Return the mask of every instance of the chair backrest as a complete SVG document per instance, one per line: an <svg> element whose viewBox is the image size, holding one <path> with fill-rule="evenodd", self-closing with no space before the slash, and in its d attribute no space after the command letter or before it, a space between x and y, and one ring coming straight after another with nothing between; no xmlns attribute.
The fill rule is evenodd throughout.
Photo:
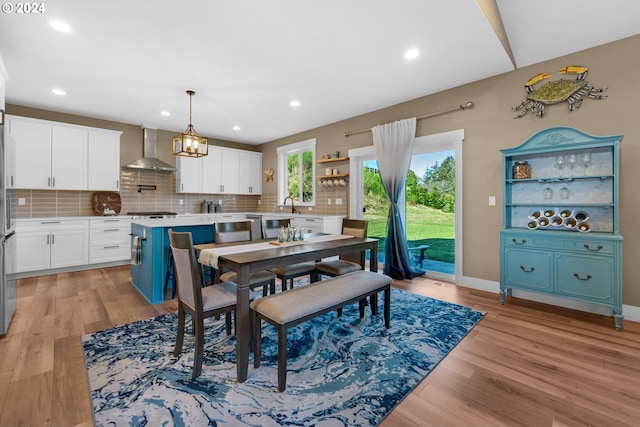
<svg viewBox="0 0 640 427"><path fill-rule="evenodd" d="M195 255L191 232L173 232L170 228L168 231L171 249L174 261L175 275L176 280L174 284L177 288L177 293L179 300L197 312L202 312L202 296L201 291L203 283L202 278L202 273Z"/></svg>
<svg viewBox="0 0 640 427"><path fill-rule="evenodd" d="M367 238L368 220L343 219L342 228L342 234L349 235L359 238ZM365 254L362 252L357 252L340 256L340 259L357 263L361 265L364 269L365 259Z"/></svg>
<svg viewBox="0 0 640 427"><path fill-rule="evenodd" d="M290 225L290 221L287 217L287 219L262 219L262 237L265 239L274 238L278 238L281 227L286 227Z"/></svg>
<svg viewBox="0 0 640 427"><path fill-rule="evenodd" d="M251 230L251 221L240 221L236 222L216 222L214 226L215 236L215 243L225 243L232 242L249 241L252 239Z"/></svg>

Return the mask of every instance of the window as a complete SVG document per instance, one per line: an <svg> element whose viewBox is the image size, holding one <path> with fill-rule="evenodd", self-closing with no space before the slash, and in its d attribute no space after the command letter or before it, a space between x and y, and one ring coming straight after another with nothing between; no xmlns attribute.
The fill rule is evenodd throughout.
<svg viewBox="0 0 640 427"><path fill-rule="evenodd" d="M315 138L284 146L278 147L277 151L278 159L278 198L281 204L287 196L291 196L297 205L304 205L311 206L315 205L315 148L316 142Z"/></svg>

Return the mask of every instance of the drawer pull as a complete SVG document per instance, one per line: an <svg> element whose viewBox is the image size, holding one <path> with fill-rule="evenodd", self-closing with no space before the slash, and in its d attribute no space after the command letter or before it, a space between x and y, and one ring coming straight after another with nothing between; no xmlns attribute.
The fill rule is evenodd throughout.
<svg viewBox="0 0 640 427"><path fill-rule="evenodd" d="M523 271L528 273L531 272L535 271L535 268L533 267L529 268L531 269L527 269L522 265L521 264L520 269Z"/></svg>
<svg viewBox="0 0 640 427"><path fill-rule="evenodd" d="M521 245L526 243L526 239L522 239L519 243L515 238L512 238L512 241L514 244Z"/></svg>
<svg viewBox="0 0 640 427"><path fill-rule="evenodd" d="M578 273L574 273L573 275L579 280L586 281L590 280L592 277L592 275L588 274L587 273L586 278L581 278Z"/></svg>
<svg viewBox="0 0 640 427"><path fill-rule="evenodd" d="M597 252L603 249L603 247L602 245L598 245L596 249L592 249L589 244L584 244L584 248L585 248L590 251Z"/></svg>
<svg viewBox="0 0 640 427"><path fill-rule="evenodd" d="M117 248L121 247L118 245L114 245L110 246L104 246L103 249Z"/></svg>
<svg viewBox="0 0 640 427"><path fill-rule="evenodd" d="M105 229L102 231L107 232L120 231L120 229L116 229L118 228L114 229Z"/></svg>

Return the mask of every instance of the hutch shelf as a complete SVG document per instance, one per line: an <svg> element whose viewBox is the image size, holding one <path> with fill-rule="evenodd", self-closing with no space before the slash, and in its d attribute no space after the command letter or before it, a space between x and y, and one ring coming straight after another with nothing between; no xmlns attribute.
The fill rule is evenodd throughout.
<svg viewBox="0 0 640 427"><path fill-rule="evenodd" d="M500 298L502 304L507 296L511 297L513 289L535 292L606 306L612 310L616 329L622 329L622 238L619 234L618 174L619 148L623 135L593 136L571 127L554 127L539 132L517 147L501 150L503 157L503 228L500 233L501 259Z"/></svg>

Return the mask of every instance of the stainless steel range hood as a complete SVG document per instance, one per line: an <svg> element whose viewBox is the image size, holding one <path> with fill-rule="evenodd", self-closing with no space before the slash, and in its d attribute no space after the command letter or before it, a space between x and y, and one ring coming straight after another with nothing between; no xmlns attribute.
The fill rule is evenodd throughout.
<svg viewBox="0 0 640 427"><path fill-rule="evenodd" d="M152 128L145 128L142 129L144 134L143 143L143 157L122 167L123 169L148 170L162 172L171 172L176 170L176 168L164 162L157 158L157 130Z"/></svg>

